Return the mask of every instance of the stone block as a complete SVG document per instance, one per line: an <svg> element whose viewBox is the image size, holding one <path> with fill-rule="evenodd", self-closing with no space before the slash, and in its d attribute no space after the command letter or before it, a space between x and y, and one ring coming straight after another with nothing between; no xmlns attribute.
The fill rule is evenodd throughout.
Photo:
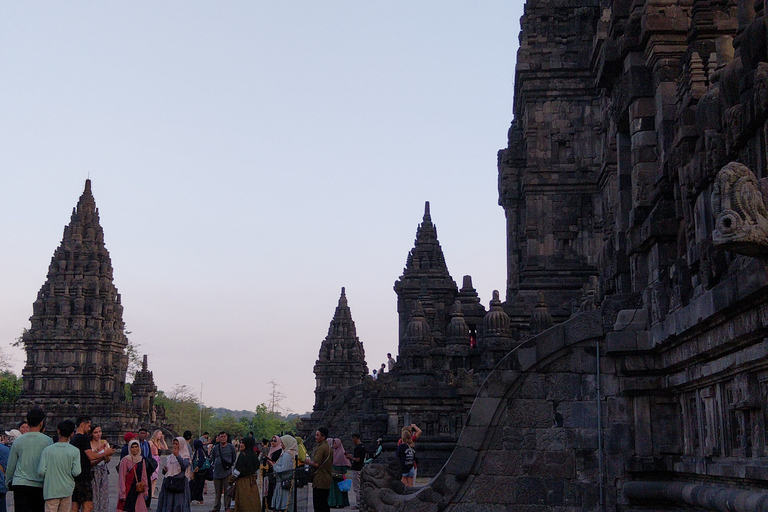
<svg viewBox="0 0 768 512"><path fill-rule="evenodd" d="M571 373L554 373L545 375L546 389L546 399L558 401L573 400L577 400L582 397L581 380L580 375Z"/></svg>
<svg viewBox="0 0 768 512"><path fill-rule="evenodd" d="M476 398L467 417L466 426L478 426L487 427L490 423L498 408L501 402L501 398Z"/></svg>
<svg viewBox="0 0 768 512"><path fill-rule="evenodd" d="M544 400L536 400L515 399L511 400L507 414L507 423L512 426L525 427L548 427L552 425L554 420L554 413L552 404Z"/></svg>
<svg viewBox="0 0 768 512"><path fill-rule="evenodd" d="M537 354L537 359L541 360L559 350L565 346L564 334L562 324L549 329L538 336L536 340Z"/></svg>
<svg viewBox="0 0 768 512"><path fill-rule="evenodd" d="M483 454L483 458L481 464L479 474L486 475L521 476L524 474L523 456L521 451L505 451L487 451Z"/></svg>
<svg viewBox="0 0 768 512"><path fill-rule="evenodd" d="M558 404L556 411L563 415L563 426L567 428L596 428L597 424L597 407L595 402L571 401Z"/></svg>
<svg viewBox="0 0 768 512"><path fill-rule="evenodd" d="M476 461L478 453L477 451L469 448L461 447L457 447L451 455L444 468L444 472L449 475L453 475L459 482L466 480L470 473Z"/></svg>
<svg viewBox="0 0 768 512"><path fill-rule="evenodd" d="M479 450L482 446L488 429L487 427L465 426L462 430L461 434L457 443L457 447L463 447L475 450Z"/></svg>
<svg viewBox="0 0 768 512"><path fill-rule="evenodd" d="M535 429L536 443L536 448L537 450L554 452L566 450L568 447L568 436L565 429L559 428L551 428L549 429Z"/></svg>
<svg viewBox="0 0 768 512"><path fill-rule="evenodd" d="M634 453L634 438L631 425L626 423L614 423L604 427L604 446L606 453L621 454L627 455Z"/></svg>
<svg viewBox="0 0 768 512"><path fill-rule="evenodd" d="M610 354L618 352L625 352L637 350L637 339L636 332L632 331L625 331L615 332L606 333L605 346L605 351Z"/></svg>
<svg viewBox="0 0 768 512"><path fill-rule="evenodd" d="M536 433L539 429L526 428L510 427L504 426L502 430L503 448L508 451L535 450L537 446L536 439Z"/></svg>
<svg viewBox="0 0 768 512"><path fill-rule="evenodd" d="M593 311L587 311L579 313L563 324L565 340L566 345L570 345L593 338L598 338L604 335L602 315L598 309Z"/></svg>
<svg viewBox="0 0 768 512"><path fill-rule="evenodd" d="M517 395L521 398L536 399L544 399L546 395L545 377L544 374L538 373L531 373L523 376L524 382L520 387Z"/></svg>
<svg viewBox="0 0 768 512"><path fill-rule="evenodd" d="M471 488L468 492L468 501L475 502L481 504L510 504L515 503L515 497L517 493L517 479L510 476L492 475L488 475L481 478L476 478Z"/></svg>
<svg viewBox="0 0 768 512"><path fill-rule="evenodd" d="M655 116L656 108L655 100L651 97L645 97L643 98L639 98L630 104L629 111L629 116L632 121L638 120L640 118L651 118Z"/></svg>

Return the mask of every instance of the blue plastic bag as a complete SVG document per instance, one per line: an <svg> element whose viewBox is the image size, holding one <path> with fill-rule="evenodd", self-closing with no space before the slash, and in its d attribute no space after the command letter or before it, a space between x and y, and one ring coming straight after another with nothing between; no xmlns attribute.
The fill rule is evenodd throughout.
<svg viewBox="0 0 768 512"><path fill-rule="evenodd" d="M345 479L337 483L339 484L338 485L339 489L341 492L349 492L351 489L352 485L352 481L349 479Z"/></svg>

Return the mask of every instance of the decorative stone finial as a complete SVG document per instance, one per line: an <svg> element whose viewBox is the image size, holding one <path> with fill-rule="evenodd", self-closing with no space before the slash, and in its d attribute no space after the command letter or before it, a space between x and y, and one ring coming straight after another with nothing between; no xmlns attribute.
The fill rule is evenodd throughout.
<svg viewBox="0 0 768 512"><path fill-rule="evenodd" d="M490 303L490 309L483 319L483 329L486 336L508 337L511 335L510 326L510 319L506 312L502 309L502 303L500 300L498 290L494 290L492 296Z"/></svg>
<svg viewBox="0 0 768 512"><path fill-rule="evenodd" d="M553 325L552 319L547 307L543 291L539 290L537 296L537 302L530 319L529 326L531 334L537 334L547 329Z"/></svg>

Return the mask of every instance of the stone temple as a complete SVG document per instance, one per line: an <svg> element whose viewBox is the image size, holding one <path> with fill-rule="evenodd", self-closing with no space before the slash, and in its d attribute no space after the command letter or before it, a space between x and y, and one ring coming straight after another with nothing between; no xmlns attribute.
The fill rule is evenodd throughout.
<svg viewBox="0 0 768 512"><path fill-rule="evenodd" d="M390 444L403 423L429 425L416 449L432 479L424 488L404 489L393 466L373 463L363 472L362 511L398 511L716 511L768 511L768 23L765 0L527 0L522 20L514 93L514 116L506 147L498 155L499 201L507 220L507 276L505 302L492 301L487 313L471 303L471 283L454 290L432 234L427 214L405 270L396 287L400 325L398 368L381 382L363 379L314 412L309 425L326 424L334 431L360 430L366 436L386 430Z"/></svg>
<svg viewBox="0 0 768 512"><path fill-rule="evenodd" d="M155 422L154 407L155 386L145 355L142 369L138 371L131 386L132 402L126 399L127 344L121 298L113 282L113 270L90 183L87 179L84 191L72 213L70 223L65 227L61 243L53 254L46 279L33 305L31 325L22 338L27 355L26 363L22 371L23 387L20 399L16 404L2 404L0 415L4 429L14 428L32 406L39 405L48 413L47 431L54 433L58 421L84 414L91 416L94 424L99 424L110 440L120 438L124 432Z"/></svg>

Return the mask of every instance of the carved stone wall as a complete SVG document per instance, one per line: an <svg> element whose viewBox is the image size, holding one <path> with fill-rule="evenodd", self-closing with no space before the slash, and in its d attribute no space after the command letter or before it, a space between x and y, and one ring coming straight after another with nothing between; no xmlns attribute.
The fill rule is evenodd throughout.
<svg viewBox="0 0 768 512"><path fill-rule="evenodd" d="M515 338L522 341L487 376L472 404L456 448L438 475L423 489L405 489L388 472L374 466L364 478L363 510L434 511L706 510L756 512L768 508L768 302L768 188L768 22L764 0L657 0L586 2L528 0L523 20L515 90L515 119L509 133L509 146L499 154L499 192L507 219L508 255L507 310ZM525 340L524 332L534 334L548 317L534 306L542 294L554 326Z"/></svg>
<svg viewBox="0 0 768 512"><path fill-rule="evenodd" d="M106 437L113 441L119 438L128 430L136 430L140 424L150 424L153 420L154 381L145 364L134 383L133 404L126 400L125 385L128 360L120 294L114 284L112 266L91 188L91 180L86 180L85 189L72 213L70 222L64 229L61 244L53 254L46 279L33 305L30 328L22 335L27 357L22 373L23 389L17 404L3 404L0 408L0 423L13 429L33 406L38 405L48 412L47 431L54 433L57 422L84 414L92 417L93 423L101 425Z"/></svg>

